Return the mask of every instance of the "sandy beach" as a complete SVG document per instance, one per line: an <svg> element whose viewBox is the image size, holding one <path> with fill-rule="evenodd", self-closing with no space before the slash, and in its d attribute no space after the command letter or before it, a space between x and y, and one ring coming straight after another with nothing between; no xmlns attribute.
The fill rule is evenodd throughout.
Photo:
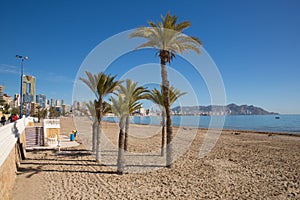
<svg viewBox="0 0 300 200"><path fill-rule="evenodd" d="M126 162L125 175L116 175L116 148L118 133L118 124L106 123L103 126L104 135L102 139L106 141L102 143L102 163L95 162L95 156L89 151L90 147L82 144L76 148L63 149L60 153L56 150L32 151L27 153L27 159L23 161L19 170L14 189L11 195L11 200L28 199L151 199L281 199L300 199L300 137L277 135L272 135L243 131L239 132L227 130L222 132L213 149L202 158L198 157L207 131L202 129L188 128L173 128L177 135L174 147L177 157L171 169L163 168L165 159L160 156L160 147L161 135L160 128L155 126L130 125L129 151L125 156ZM78 141L89 141L88 133L90 128L88 125L92 122L84 121L81 125L77 122L74 124L71 118L61 118L61 134L67 134L77 126L87 126L86 133L80 133Z"/></svg>

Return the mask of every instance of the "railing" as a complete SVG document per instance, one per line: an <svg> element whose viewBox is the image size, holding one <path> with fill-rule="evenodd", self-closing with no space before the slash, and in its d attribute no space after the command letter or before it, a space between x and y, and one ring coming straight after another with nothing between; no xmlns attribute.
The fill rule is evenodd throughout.
<svg viewBox="0 0 300 200"><path fill-rule="evenodd" d="M0 166L2 166L2 165L13 148L19 137L24 131L26 126L30 120L29 118L22 117L24 118L17 120L17 121L6 125L2 127L0 127Z"/></svg>

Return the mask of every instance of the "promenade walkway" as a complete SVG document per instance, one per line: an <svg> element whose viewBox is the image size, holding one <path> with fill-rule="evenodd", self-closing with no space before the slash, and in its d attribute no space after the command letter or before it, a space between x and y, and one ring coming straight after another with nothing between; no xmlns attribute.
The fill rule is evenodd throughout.
<svg viewBox="0 0 300 200"><path fill-rule="evenodd" d="M21 166L18 170L16 179L13 191L12 191L10 199L15 200L36 200L47 199L46 195L48 190L45 177L46 171L41 171L41 159L48 157L46 156L54 155L54 156L63 154L63 151L78 147L80 144L76 141L70 141L69 133L76 128L71 118L61 118L61 141L60 150L58 147L54 147L40 146L34 145L36 138L32 137L27 140L28 145L27 150L28 151L26 160L22 160ZM43 123L35 123L35 127L41 127ZM36 157L36 155L40 155L40 158Z"/></svg>

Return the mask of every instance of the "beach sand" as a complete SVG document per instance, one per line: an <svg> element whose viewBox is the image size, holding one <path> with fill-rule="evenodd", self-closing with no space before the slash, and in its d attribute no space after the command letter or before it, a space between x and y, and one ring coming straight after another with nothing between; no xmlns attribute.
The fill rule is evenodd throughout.
<svg viewBox="0 0 300 200"><path fill-rule="evenodd" d="M173 146L177 157L171 169L164 168L165 158L160 157L160 128L156 126L130 125L129 152L125 155L126 163L126 174L116 175L116 160L117 150L113 144L117 144L118 132L118 124L104 123L103 128L104 135L101 139L107 139L102 144L102 163L95 162L95 156L89 152L90 147L82 144L76 148L65 149L60 152L56 150L38 151L27 152L27 159L22 162L11 197L12 200L27 199L156 199L281 199L300 199L300 137L262 134L253 132L223 131L212 150L201 159L199 151L204 143L207 131L203 129L187 128L173 128L176 135L176 142ZM62 129L61 133L66 134L75 128L71 118L62 118L61 123ZM79 133L82 142L89 140L88 133L91 127L87 127L86 132ZM81 121L82 125L76 121L76 126L89 126L91 122Z"/></svg>

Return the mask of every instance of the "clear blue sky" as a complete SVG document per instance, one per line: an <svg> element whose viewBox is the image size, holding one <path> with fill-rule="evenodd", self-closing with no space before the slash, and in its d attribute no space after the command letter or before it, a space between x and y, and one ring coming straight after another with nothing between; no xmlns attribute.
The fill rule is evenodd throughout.
<svg viewBox="0 0 300 200"><path fill-rule="evenodd" d="M165 14L169 11L179 17L179 21L188 20L192 22L192 27L187 30L186 34L196 36L202 40L205 48L218 66L224 82L227 98L227 103L246 104L251 104L262 107L268 110L283 113L300 113L300 11L300 0L247 0L243 1L219 0L203 1L199 0L189 1L176 0L126 1L38 1L18 1L2 0L0 5L0 84L5 85L5 92L11 95L19 93L20 77L20 61L15 58L15 54L26 55L31 58L25 62L25 73L37 76L37 93L43 93L49 98L64 99L70 104L72 100L73 81L81 64L90 51L102 41L120 32L147 24L147 20L158 21L161 14ZM203 100L203 104L209 103Z"/></svg>

